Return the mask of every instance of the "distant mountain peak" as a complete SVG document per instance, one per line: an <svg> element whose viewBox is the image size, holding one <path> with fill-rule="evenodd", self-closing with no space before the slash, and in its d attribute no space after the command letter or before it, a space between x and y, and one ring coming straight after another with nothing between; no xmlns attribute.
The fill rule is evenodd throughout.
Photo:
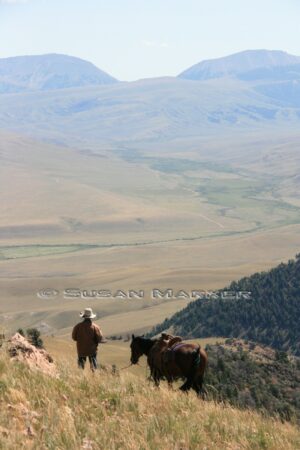
<svg viewBox="0 0 300 450"><path fill-rule="evenodd" d="M202 80L232 76L234 77L240 74L263 68L270 68L288 66L298 64L300 64L300 57L298 56L291 55L286 52L278 50L269 50L262 49L258 50L247 50L227 56L215 59L205 60L187 69L178 76L180 78L195 80Z"/></svg>
<svg viewBox="0 0 300 450"><path fill-rule="evenodd" d="M30 90L49 90L92 85L111 84L117 82L117 80L91 63L79 58L67 55L53 53L49 54L28 56L20 56L0 59L0 93L21 92Z"/></svg>

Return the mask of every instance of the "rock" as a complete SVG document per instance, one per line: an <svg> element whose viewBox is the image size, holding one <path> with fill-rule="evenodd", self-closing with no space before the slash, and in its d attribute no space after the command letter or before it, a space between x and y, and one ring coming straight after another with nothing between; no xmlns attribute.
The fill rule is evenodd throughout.
<svg viewBox="0 0 300 450"><path fill-rule="evenodd" d="M53 376L58 376L57 370L52 358L50 354L43 349L38 348L29 343L27 339L17 332L8 342L7 350L12 360L23 362L27 364L31 369L35 369L40 371L48 375Z"/></svg>

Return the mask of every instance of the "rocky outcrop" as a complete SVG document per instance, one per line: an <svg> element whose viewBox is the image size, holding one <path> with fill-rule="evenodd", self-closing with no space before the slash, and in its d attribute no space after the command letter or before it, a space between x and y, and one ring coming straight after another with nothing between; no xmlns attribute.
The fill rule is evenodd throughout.
<svg viewBox="0 0 300 450"><path fill-rule="evenodd" d="M57 369L54 363L53 359L50 354L43 349L38 348L29 343L27 339L17 332L7 343L7 350L12 360L23 362L27 364L30 368L34 370L38 370L48 375L53 376L57 376Z"/></svg>

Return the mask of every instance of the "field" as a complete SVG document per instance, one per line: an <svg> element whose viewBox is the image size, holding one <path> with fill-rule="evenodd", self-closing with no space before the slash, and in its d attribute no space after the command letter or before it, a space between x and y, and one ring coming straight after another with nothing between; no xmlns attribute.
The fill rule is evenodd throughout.
<svg viewBox="0 0 300 450"><path fill-rule="evenodd" d="M1 131L0 158L0 198L2 209L0 229L0 326L7 334L19 327L38 326L44 333L67 335L78 318L78 314L87 304L96 310L104 334L125 336L133 331L142 333L186 305L190 299L176 298L177 290L209 290L224 287L232 280L273 266L294 256L298 251L300 239L300 205L298 200L297 137L283 135L275 141L254 135L251 147L249 136L223 139L224 156L219 157L219 138L185 143L185 153L180 155L180 142L176 141L160 152L147 144L143 150L99 147L82 148L62 147ZM144 299L96 298L91 291L103 289L112 291L144 290ZM170 288L175 292L172 299L152 299L151 292L156 288L163 290ZM64 289L75 288L88 291L84 298L64 298ZM42 289L55 289L56 295L42 298L36 295ZM280 157L285 153L284 166ZM246 149L242 158L240 148ZM259 153L263 145L265 154Z"/></svg>

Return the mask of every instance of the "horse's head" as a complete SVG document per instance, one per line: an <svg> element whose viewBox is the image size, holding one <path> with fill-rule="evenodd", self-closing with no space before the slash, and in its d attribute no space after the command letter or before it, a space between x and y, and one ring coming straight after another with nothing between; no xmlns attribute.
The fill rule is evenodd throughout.
<svg viewBox="0 0 300 450"><path fill-rule="evenodd" d="M137 336L136 338L133 333L132 336L132 340L130 345L131 351L131 363L133 364L137 364L139 360L139 359L144 353L144 351L142 343L142 337Z"/></svg>

